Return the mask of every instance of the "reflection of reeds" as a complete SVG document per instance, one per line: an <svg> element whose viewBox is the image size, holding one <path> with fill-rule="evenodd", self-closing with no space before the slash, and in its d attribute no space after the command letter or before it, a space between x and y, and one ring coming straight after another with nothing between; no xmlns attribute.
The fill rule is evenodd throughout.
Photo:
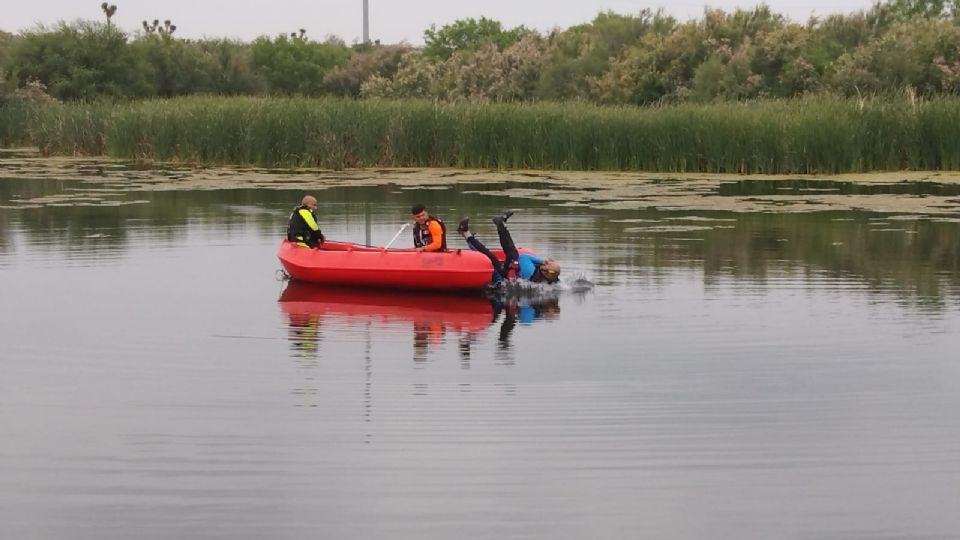
<svg viewBox="0 0 960 540"><path fill-rule="evenodd" d="M314 166L336 168L375 166L438 166L588 170L636 170L677 172L826 173L910 169L958 169L960 160L960 98L938 98L916 103L875 99L862 102L831 97L720 104L690 104L656 108L602 107L584 104L485 104L292 98L188 97L167 100L150 100L117 105L76 103L35 107L28 122L16 121L20 109L0 106L0 124L12 133L0 133L8 144L28 141L53 154L94 154L104 152L119 158L276 166Z"/></svg>

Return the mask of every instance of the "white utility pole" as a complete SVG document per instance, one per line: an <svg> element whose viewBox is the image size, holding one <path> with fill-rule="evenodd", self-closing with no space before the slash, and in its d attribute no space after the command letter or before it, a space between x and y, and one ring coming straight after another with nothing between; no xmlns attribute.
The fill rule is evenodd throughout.
<svg viewBox="0 0 960 540"><path fill-rule="evenodd" d="M369 0L363 0L363 43L369 43Z"/></svg>

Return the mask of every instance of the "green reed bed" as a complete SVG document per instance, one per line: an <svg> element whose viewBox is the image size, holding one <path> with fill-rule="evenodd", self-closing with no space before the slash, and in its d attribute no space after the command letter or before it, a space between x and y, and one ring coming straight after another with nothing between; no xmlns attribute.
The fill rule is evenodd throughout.
<svg viewBox="0 0 960 540"><path fill-rule="evenodd" d="M916 115L916 146L910 157L910 166L914 168L928 168L936 170L960 170L960 107L957 103L957 98L938 97L924 104Z"/></svg>
<svg viewBox="0 0 960 540"><path fill-rule="evenodd" d="M27 130L31 108L29 105L19 100L11 99L6 99L0 95L0 146L5 147L11 147L29 145L31 142Z"/></svg>
<svg viewBox="0 0 960 540"><path fill-rule="evenodd" d="M960 98L943 97L914 103L903 99L855 100L823 96L804 99L649 107L602 107L585 104L487 104L296 98L194 97L115 104L51 104L29 110L0 107L0 135L7 144L30 142L50 154L108 154L117 158L221 164L293 167L432 167L754 173L830 173L905 169L960 169Z"/></svg>
<svg viewBox="0 0 960 540"><path fill-rule="evenodd" d="M16 146L29 145L36 146L46 155L102 155L105 151L105 140L108 124L111 120L111 105L103 103L65 105L55 102L40 104L13 99L0 104L0 144L7 146Z"/></svg>

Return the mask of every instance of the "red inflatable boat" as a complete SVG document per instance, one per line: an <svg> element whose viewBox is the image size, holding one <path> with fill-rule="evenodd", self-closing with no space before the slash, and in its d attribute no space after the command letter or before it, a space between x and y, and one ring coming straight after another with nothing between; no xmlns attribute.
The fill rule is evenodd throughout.
<svg viewBox="0 0 960 540"><path fill-rule="evenodd" d="M489 283L493 272L491 263L484 254L466 249L458 249L445 252L420 252L413 249L391 249L331 241L325 241L321 249L309 249L283 240L277 255L286 271L294 279L308 282L331 285L448 291L474 289L481 289Z"/></svg>

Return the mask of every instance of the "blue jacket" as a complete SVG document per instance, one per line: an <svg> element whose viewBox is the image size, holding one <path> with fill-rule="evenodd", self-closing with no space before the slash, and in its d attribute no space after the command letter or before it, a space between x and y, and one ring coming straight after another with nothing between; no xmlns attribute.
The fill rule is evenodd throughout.
<svg viewBox="0 0 960 540"><path fill-rule="evenodd" d="M537 266L543 262L543 259L534 255L523 253L519 253L519 276L520 278L529 280L533 275Z"/></svg>
<svg viewBox="0 0 960 540"><path fill-rule="evenodd" d="M518 259L519 267L518 278L528 280L533 276L537 266L543 262L543 259L538 256L522 252L521 252ZM495 271L493 273L492 281L495 282L501 281L505 278Z"/></svg>

